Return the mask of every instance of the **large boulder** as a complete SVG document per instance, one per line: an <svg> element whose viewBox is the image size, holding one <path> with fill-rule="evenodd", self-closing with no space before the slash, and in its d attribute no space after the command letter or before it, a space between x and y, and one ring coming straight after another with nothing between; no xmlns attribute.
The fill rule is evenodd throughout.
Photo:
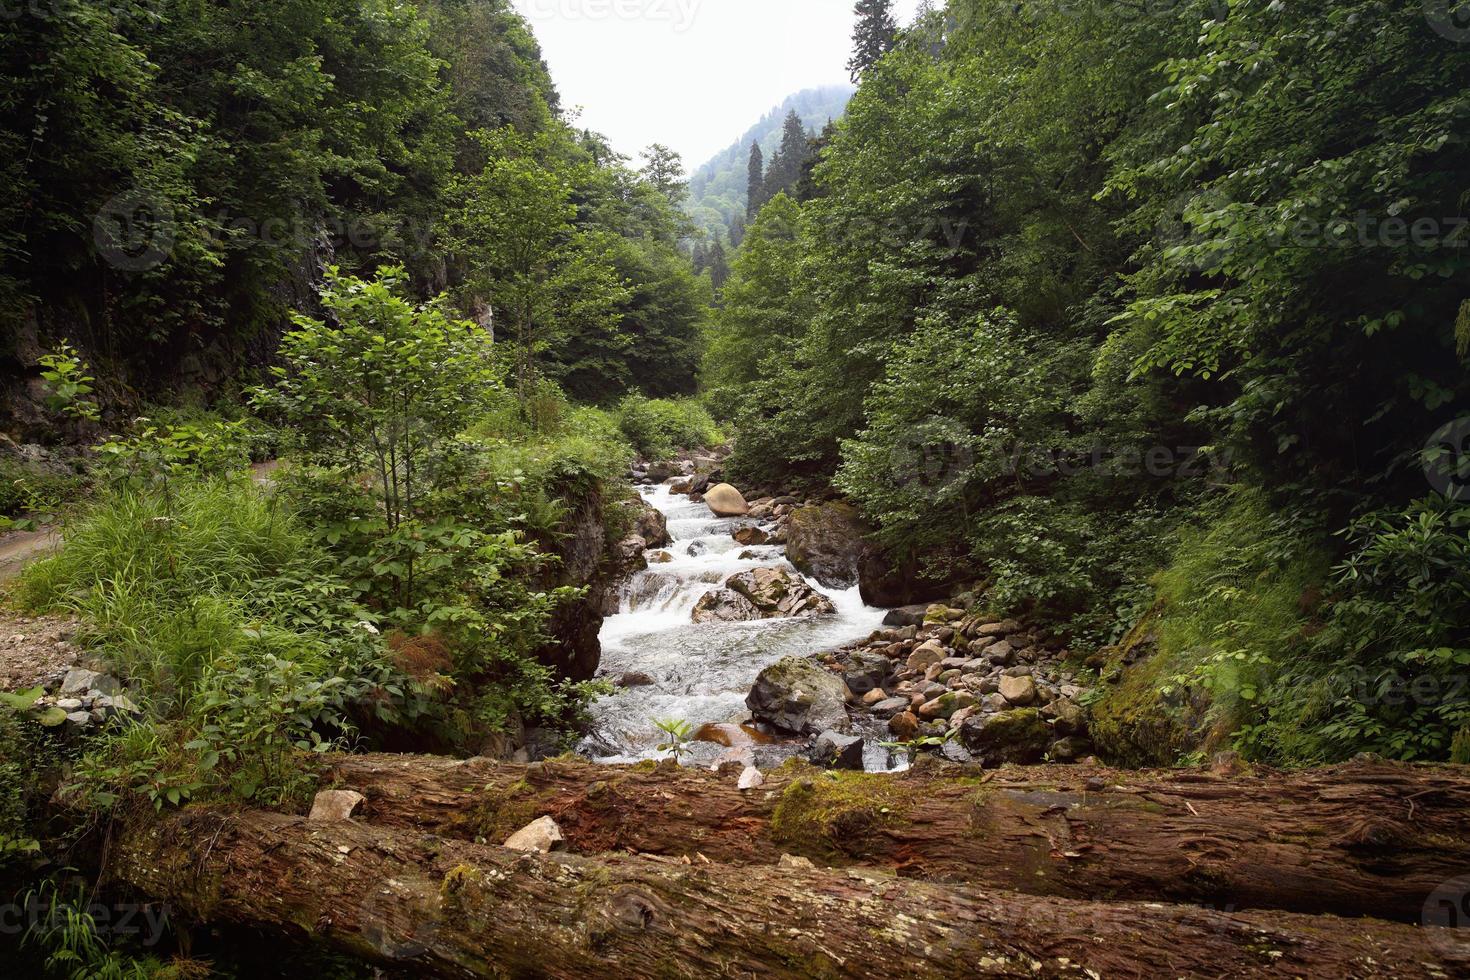
<svg viewBox="0 0 1470 980"><path fill-rule="evenodd" d="M634 532L645 540L649 548L660 548L668 546L672 543L668 530L665 515L653 507L643 506L636 521Z"/></svg>
<svg viewBox="0 0 1470 980"><path fill-rule="evenodd" d="M850 725L846 707L849 692L842 679L809 658L789 657L761 671L746 699L746 703L754 718L781 731L796 734L812 734L830 730L847 731Z"/></svg>
<svg viewBox="0 0 1470 980"><path fill-rule="evenodd" d="M766 567L738 573L726 580L723 588L706 593L695 606L692 616L694 622L730 622L834 614L836 610L833 603L799 577L782 568Z"/></svg>
<svg viewBox="0 0 1470 980"><path fill-rule="evenodd" d="M980 763L992 766L1006 764L1031 764L1041 761L1046 752L1051 739L1051 733L1039 711L1033 708L1023 708L983 716L977 715L969 717L961 727L961 738L965 746Z"/></svg>
<svg viewBox="0 0 1470 980"><path fill-rule="evenodd" d="M739 490L727 483L722 483L711 487L704 493L704 500L717 517L737 517L746 515L750 507Z"/></svg>
<svg viewBox="0 0 1470 980"><path fill-rule="evenodd" d="M799 508L791 513L788 525L787 557L799 571L829 588L849 589L858 582L859 566L868 549L866 537L872 530L862 519L856 507L842 501L830 502Z"/></svg>

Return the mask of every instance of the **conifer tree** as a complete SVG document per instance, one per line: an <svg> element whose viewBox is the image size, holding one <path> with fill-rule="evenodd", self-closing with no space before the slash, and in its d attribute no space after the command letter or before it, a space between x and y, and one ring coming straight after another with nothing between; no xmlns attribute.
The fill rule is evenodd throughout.
<svg viewBox="0 0 1470 980"><path fill-rule="evenodd" d="M748 180L747 218L753 217L764 203L764 178L765 172L763 154L758 142L752 142L749 164Z"/></svg>
<svg viewBox="0 0 1470 980"><path fill-rule="evenodd" d="M893 48L897 35L897 25L892 10L892 0L858 0L855 8L856 22L853 38L853 55L848 64L851 80L857 84L863 74Z"/></svg>

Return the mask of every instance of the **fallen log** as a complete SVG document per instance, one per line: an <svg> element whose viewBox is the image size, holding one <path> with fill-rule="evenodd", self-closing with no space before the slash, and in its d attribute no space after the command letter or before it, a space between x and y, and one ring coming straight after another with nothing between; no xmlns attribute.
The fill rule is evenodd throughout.
<svg viewBox="0 0 1470 980"><path fill-rule="evenodd" d="M123 833L111 869L123 880L186 914L215 925L241 925L315 943L418 977L757 976L897 978L972 975L1027 977L1204 976L1445 977L1470 969L1465 947L1412 925L1277 913L1227 913L1183 906L1081 902L911 881L877 871L732 866L654 857L537 855L351 822L320 822L265 812L218 813L195 811Z"/></svg>
<svg viewBox="0 0 1470 980"><path fill-rule="evenodd" d="M537 816L556 818L572 851L589 854L616 851L709 858L724 863L775 864L782 854L801 855L828 866L866 865L890 869L905 877L978 884L1042 895L1091 899L1134 898L1419 921L1426 898L1444 881L1470 873L1470 848L1463 815L1470 811L1470 771L1456 767L1356 764L1307 772L1216 775L1201 771L1136 772L1076 767L1029 767L985 772L935 764L900 774L831 773L791 763L766 775L764 787L738 791L737 769L717 773L661 766L610 767L563 759L523 766L427 757L366 755L339 758L334 764L335 784L365 794L360 820L496 844Z"/></svg>

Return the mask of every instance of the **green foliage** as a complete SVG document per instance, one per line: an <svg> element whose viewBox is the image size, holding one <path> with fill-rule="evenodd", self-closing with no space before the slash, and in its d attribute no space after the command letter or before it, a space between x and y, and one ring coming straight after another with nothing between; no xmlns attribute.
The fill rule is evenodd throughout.
<svg viewBox="0 0 1470 980"><path fill-rule="evenodd" d="M97 421L100 417L98 405L88 397L95 391L94 384L96 379L87 372L91 370L64 338L52 351L40 357L41 377L47 389L46 405L52 411L78 419Z"/></svg>
<svg viewBox="0 0 1470 980"><path fill-rule="evenodd" d="M655 728L666 736L665 741L656 746L657 751L668 753L676 764L682 757L690 751L689 745L694 729L692 724L686 719L654 719Z"/></svg>
<svg viewBox="0 0 1470 980"><path fill-rule="evenodd" d="M619 404L616 414L619 431L640 455L649 460L666 458L678 451L714 446L723 442L723 436L709 413L701 403L693 400L673 401L661 399L649 399L634 395L628 397Z"/></svg>
<svg viewBox="0 0 1470 980"><path fill-rule="evenodd" d="M22 944L42 954L48 975L76 980L172 980L180 974L154 957L133 955L128 950L116 947L115 938L107 935L106 922L99 924L92 912L95 895L80 879L65 878L59 883L53 877L23 896L20 906L39 912L22 938Z"/></svg>
<svg viewBox="0 0 1470 980"><path fill-rule="evenodd" d="M116 485L141 486L151 484L167 485L171 480L189 476L226 476L244 471L251 461L252 447L257 436L248 422L241 420L229 421L216 418L168 423L141 417L135 420L128 435L111 437L95 448L97 470L102 477Z"/></svg>

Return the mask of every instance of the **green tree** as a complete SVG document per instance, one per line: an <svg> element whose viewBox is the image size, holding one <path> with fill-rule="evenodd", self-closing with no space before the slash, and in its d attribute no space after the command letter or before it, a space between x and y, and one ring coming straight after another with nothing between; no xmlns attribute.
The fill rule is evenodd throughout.
<svg viewBox="0 0 1470 980"><path fill-rule="evenodd" d="M764 190L765 168L763 154L759 144L753 142L751 146L748 166L746 218L751 218L758 213L765 200Z"/></svg>
<svg viewBox="0 0 1470 980"><path fill-rule="evenodd" d="M508 130L482 136L490 159L482 173L461 179L456 187L458 206L451 216L451 247L464 269L463 295L490 303L498 329L505 328L515 346L516 390L524 401L548 351L573 334L611 334L620 321L616 306L628 296L612 265L613 240L606 231L581 229L576 223L577 207L572 199L574 173L556 159L549 138L528 138Z"/></svg>
<svg viewBox="0 0 1470 980"><path fill-rule="evenodd" d="M858 0L854 10L856 21L853 37L853 53L848 63L848 67L851 78L855 83L893 47L898 33L897 24L892 11L892 0Z"/></svg>
<svg viewBox="0 0 1470 980"><path fill-rule="evenodd" d="M688 195L688 182L684 178L684 169L681 155L662 144L654 143L642 153L646 163L641 173L644 179L669 201L675 207L681 205Z"/></svg>

